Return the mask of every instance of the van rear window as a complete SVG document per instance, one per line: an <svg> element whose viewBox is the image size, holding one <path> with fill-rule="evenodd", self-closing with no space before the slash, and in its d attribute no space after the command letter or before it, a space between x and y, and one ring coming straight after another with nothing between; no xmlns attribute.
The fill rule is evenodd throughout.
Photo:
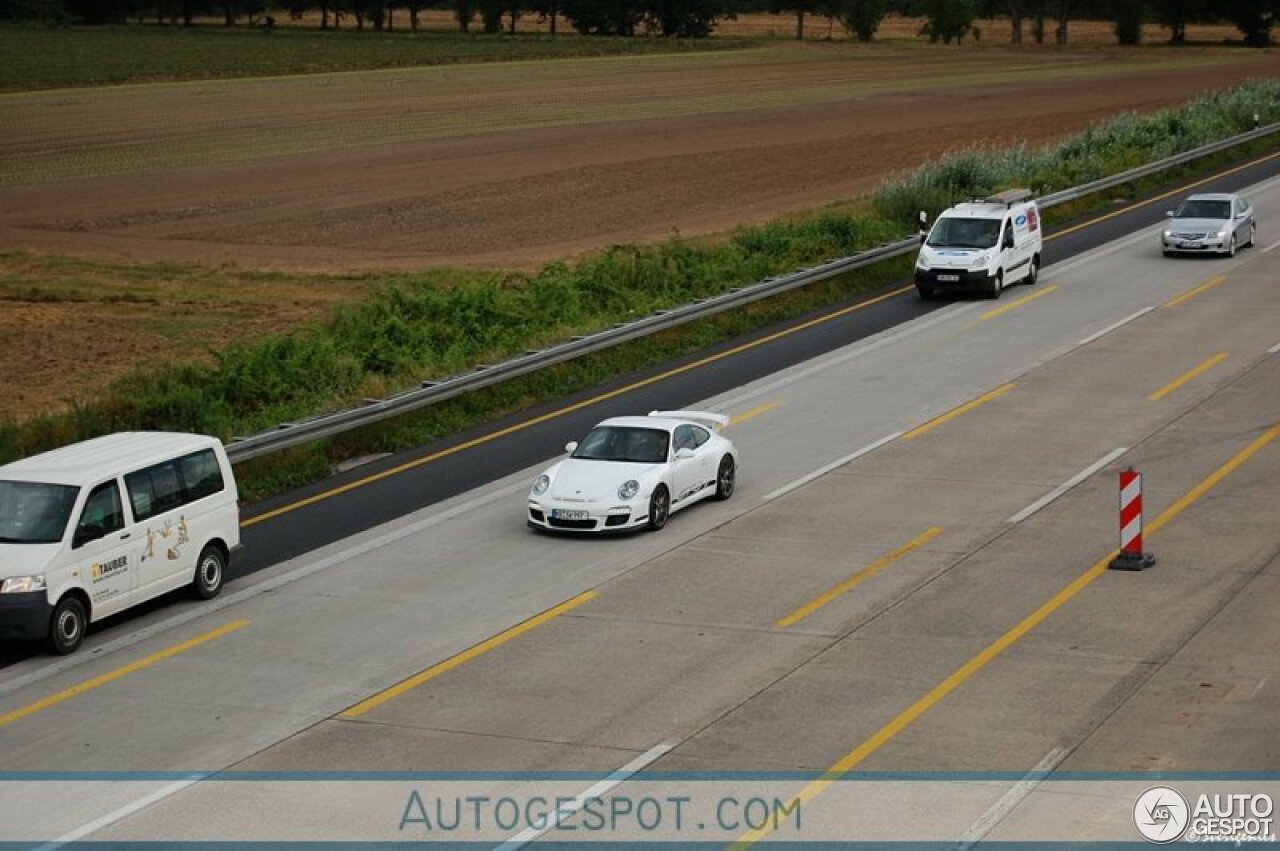
<svg viewBox="0 0 1280 851"><path fill-rule="evenodd" d="M140 521L180 507L223 490L224 484L217 458L212 450L203 450L175 460L161 463L127 475L125 480L135 519Z"/></svg>

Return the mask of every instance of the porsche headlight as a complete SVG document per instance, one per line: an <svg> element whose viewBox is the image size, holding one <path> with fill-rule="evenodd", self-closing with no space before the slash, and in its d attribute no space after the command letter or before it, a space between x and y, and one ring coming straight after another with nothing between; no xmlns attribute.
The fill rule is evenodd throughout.
<svg viewBox="0 0 1280 851"><path fill-rule="evenodd" d="M633 479L625 482L618 488L618 497L622 500L629 500L635 497L639 491L639 482Z"/></svg>
<svg viewBox="0 0 1280 851"><path fill-rule="evenodd" d="M0 585L0 594L38 592L46 589L46 578L42 575L31 575L6 578Z"/></svg>
<svg viewBox="0 0 1280 851"><path fill-rule="evenodd" d="M542 473L535 481L531 490L532 495L540 495L546 492L550 486L551 480L548 475Z"/></svg>

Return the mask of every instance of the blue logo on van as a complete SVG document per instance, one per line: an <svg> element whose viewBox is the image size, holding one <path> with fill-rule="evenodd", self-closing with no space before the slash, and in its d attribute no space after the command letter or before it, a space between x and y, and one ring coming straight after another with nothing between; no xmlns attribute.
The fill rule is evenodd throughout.
<svg viewBox="0 0 1280 851"><path fill-rule="evenodd" d="M1026 224L1027 218L1025 214L1017 216L1015 220L1015 224L1020 227Z"/></svg>

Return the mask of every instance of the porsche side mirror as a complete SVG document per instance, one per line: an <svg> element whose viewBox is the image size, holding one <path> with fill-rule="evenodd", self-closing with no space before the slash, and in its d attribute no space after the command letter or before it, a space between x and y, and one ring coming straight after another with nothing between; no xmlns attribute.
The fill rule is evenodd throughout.
<svg viewBox="0 0 1280 851"><path fill-rule="evenodd" d="M579 444L575 441L569 441L565 446L565 451L571 454L575 451Z"/></svg>
<svg viewBox="0 0 1280 851"><path fill-rule="evenodd" d="M695 457L695 451L686 447L678 450L675 454L675 458L678 460L687 460Z"/></svg>

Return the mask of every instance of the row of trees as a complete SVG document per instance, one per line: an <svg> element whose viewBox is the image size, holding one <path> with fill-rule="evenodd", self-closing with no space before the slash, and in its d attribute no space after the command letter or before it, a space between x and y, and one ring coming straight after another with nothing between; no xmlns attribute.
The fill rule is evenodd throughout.
<svg viewBox="0 0 1280 851"><path fill-rule="evenodd" d="M296 18L309 11L319 12L321 27L339 26L349 18L356 28L380 30L393 26L396 9L407 12L409 28L417 30L419 13L426 8L449 8L463 33L477 25L487 32L514 31L519 17L537 15L555 33L558 20L564 19L581 34L624 36L650 32L669 37L702 37L711 33L718 21L743 12L765 11L795 15L797 38L803 38L807 18L817 15L841 23L856 39L871 41L883 19L891 12L925 19L924 33L932 40L948 43L979 35L973 23L980 18L1005 17L1010 21L1010 42L1020 44L1028 34L1036 41L1068 42L1070 19L1112 20L1119 43L1138 43L1144 21L1158 22L1169 30L1172 43L1185 43L1188 24L1225 20L1239 28L1247 45L1270 45L1272 28L1280 16L1280 0L273 0ZM267 0L0 0L0 18L52 18L90 23L109 23L144 17L189 24L196 16L221 15L229 26L247 16L251 22L265 13Z"/></svg>

